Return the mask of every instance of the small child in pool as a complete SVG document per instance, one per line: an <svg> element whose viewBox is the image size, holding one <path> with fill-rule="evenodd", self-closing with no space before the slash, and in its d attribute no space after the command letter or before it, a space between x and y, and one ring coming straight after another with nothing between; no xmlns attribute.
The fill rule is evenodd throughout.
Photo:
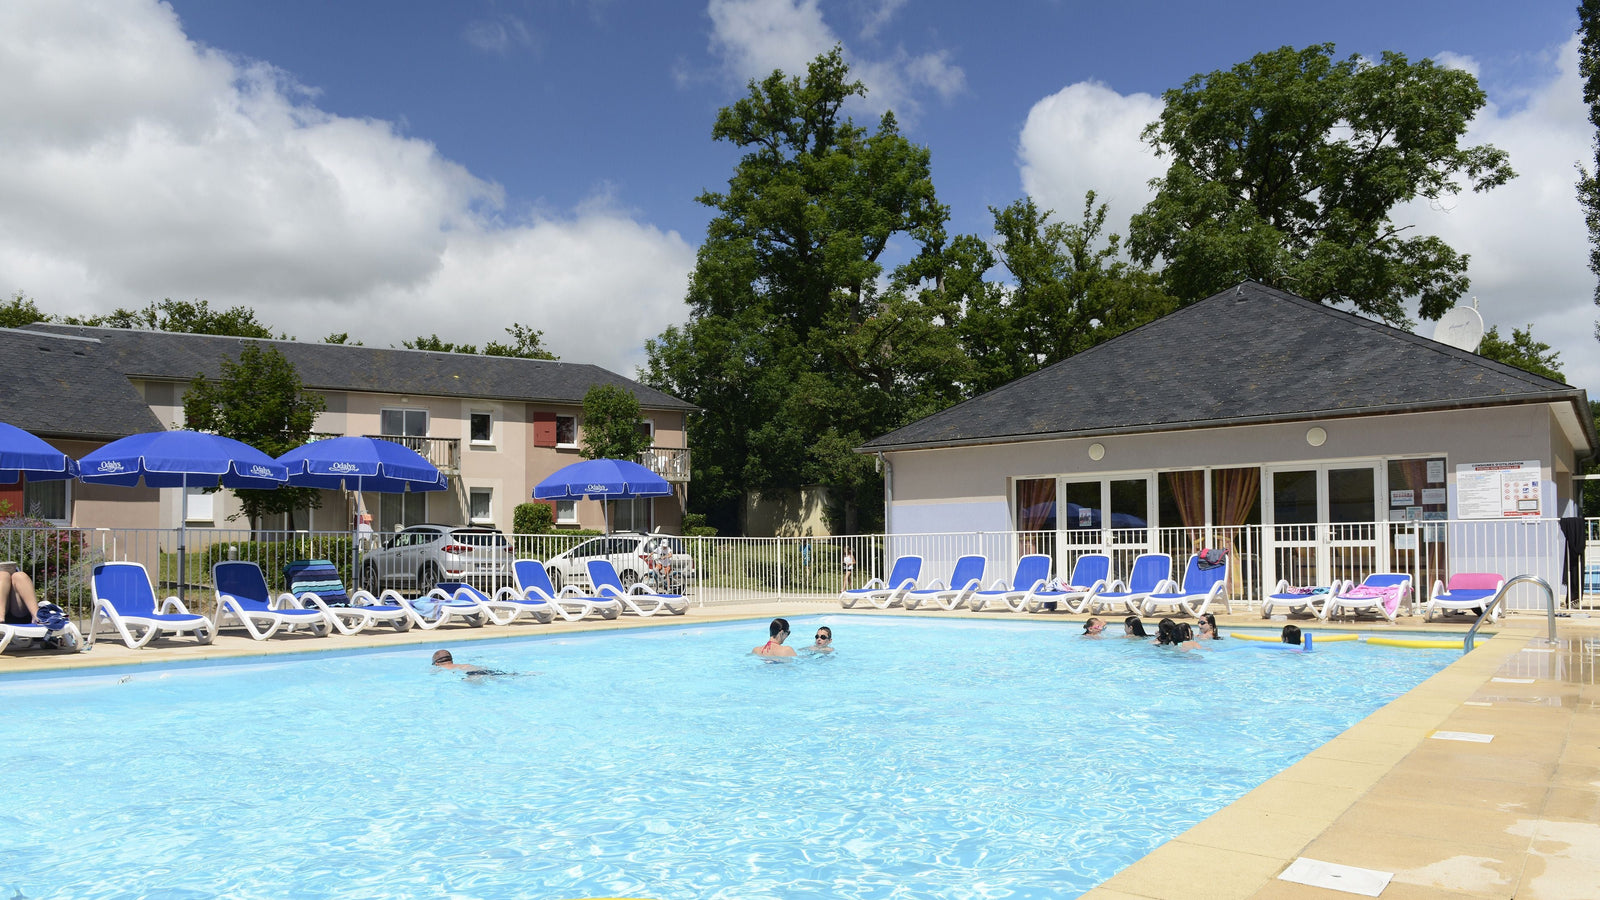
<svg viewBox="0 0 1600 900"><path fill-rule="evenodd" d="M1301 630L1298 626L1290 624L1283 627L1281 638L1282 643L1289 645L1298 645L1302 644L1302 634Z"/></svg>

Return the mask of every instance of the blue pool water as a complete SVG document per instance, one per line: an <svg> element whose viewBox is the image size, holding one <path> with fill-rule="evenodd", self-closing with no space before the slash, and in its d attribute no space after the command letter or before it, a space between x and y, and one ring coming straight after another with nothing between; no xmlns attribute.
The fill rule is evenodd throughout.
<svg viewBox="0 0 1600 900"><path fill-rule="evenodd" d="M476 682L427 666L433 647L161 670L138 667L64 678L0 678L7 785L0 800L0 897L214 897L705 898L1016 898L1076 896L1236 798L1461 655L1342 643L1306 655L1225 639L1222 652L1178 653L1123 639L1083 640L1071 624L958 622L833 616L795 620L796 642L807 643L817 623L835 627L834 657L771 664L746 654L765 639L765 623L673 627L453 645L457 659L537 674Z"/></svg>

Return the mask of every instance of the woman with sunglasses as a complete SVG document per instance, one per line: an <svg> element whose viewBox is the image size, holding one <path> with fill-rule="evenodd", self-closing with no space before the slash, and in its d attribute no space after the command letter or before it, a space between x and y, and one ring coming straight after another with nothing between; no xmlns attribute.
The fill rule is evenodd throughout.
<svg viewBox="0 0 1600 900"><path fill-rule="evenodd" d="M1198 640L1221 640L1221 636L1218 632L1216 620L1214 614L1206 613L1199 617L1197 624L1198 634Z"/></svg>
<svg viewBox="0 0 1600 900"><path fill-rule="evenodd" d="M833 637L830 626L819 626L814 638L814 644L804 649L811 653L831 653L835 651L832 643Z"/></svg>

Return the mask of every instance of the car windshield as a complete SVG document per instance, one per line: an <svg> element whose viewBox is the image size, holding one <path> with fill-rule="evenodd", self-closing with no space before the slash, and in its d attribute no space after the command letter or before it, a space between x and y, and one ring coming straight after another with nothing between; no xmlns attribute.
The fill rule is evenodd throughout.
<svg viewBox="0 0 1600 900"><path fill-rule="evenodd" d="M463 544L481 547L503 547L508 546L508 542L504 535L498 531L490 530L482 530L460 529L452 532L452 539Z"/></svg>

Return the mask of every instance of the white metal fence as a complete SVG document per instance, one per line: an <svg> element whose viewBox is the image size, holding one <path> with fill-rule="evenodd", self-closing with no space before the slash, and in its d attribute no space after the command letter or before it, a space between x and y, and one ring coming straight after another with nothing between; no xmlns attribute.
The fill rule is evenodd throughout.
<svg viewBox="0 0 1600 900"><path fill-rule="evenodd" d="M1137 555L1148 552L1169 553L1178 578L1190 554L1205 547L1228 550L1230 592L1236 609L1254 608L1280 578L1296 585L1326 584L1334 578L1356 581L1373 572L1411 573L1418 597L1424 600L1433 582L1462 571L1538 575L1557 588L1558 598L1566 598L1564 542L1556 519L1514 521L1455 521L1198 528L876 535L814 538L674 537L693 560L693 575L683 580L683 592L701 606L755 599L821 599L885 576L899 555L922 557L922 582L948 578L958 556L978 553L988 560L985 583L1009 578L1022 554L1042 553L1052 557L1057 575L1066 578L1079 555L1103 552L1111 557L1113 577L1125 577ZM189 529L181 557L177 530L0 527L0 560L13 560L35 580L41 597L56 602L80 621L91 611L89 573L98 561L142 562L163 595L178 594L198 613L212 609L211 565L221 559L258 562L274 590L285 590L284 566L298 559L328 559L335 563L348 586L371 586L363 574L388 536L378 536L363 547L348 533L266 532L220 529ZM558 535L510 535L502 558L549 560L592 538ZM1590 554L1583 585L1583 605L1600 606L1600 519L1586 522ZM1518 586L1508 598L1510 609L1544 611L1543 594ZM464 578L490 592L510 582L508 566L505 572ZM418 588L414 580L384 583L411 592Z"/></svg>

